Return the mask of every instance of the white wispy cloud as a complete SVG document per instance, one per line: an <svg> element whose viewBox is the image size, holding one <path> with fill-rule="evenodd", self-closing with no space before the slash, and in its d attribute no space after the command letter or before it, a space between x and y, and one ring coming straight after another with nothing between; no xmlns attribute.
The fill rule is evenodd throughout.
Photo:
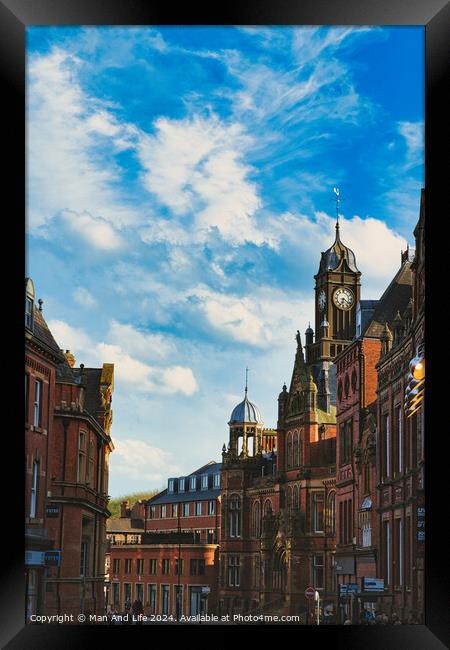
<svg viewBox="0 0 450 650"><path fill-rule="evenodd" d="M73 292L73 297L75 301L79 304L84 307L90 308L96 306L97 302L93 295L86 288L82 287L77 287Z"/></svg>
<svg viewBox="0 0 450 650"><path fill-rule="evenodd" d="M98 99L87 94L82 88L77 78L79 70L83 63L81 59L59 48L55 47L46 55L33 54L29 57L27 69L27 176L28 226L32 234L46 235L51 222L63 211L66 224L81 234L89 244L102 248L117 248L119 240L116 230L135 223L140 219L135 209L122 201L115 187L120 178L120 171L111 155L107 163L101 156L98 137L107 138L112 149L116 140L118 149L123 149L130 138L134 137L132 127L125 124L121 125Z"/></svg>
<svg viewBox="0 0 450 650"><path fill-rule="evenodd" d="M134 481L138 482L147 481L151 484L161 482L165 483L168 476L180 473L179 467L174 463L173 454L158 447L151 445L146 440L114 437L114 444L115 448L110 460L110 471L122 475L129 481Z"/></svg>
<svg viewBox="0 0 450 650"><path fill-rule="evenodd" d="M71 349L78 362L94 366L105 362L114 363L116 379L141 393L166 395L179 393L190 396L198 391L198 384L191 368L179 365L173 365L151 364L132 355L125 346L129 344L134 354L139 355L144 349L143 359L157 355L154 351L155 346L159 343L161 348L162 356L173 349L169 342L164 341L163 337L158 335L153 336L140 333L130 326L122 326L114 321L111 325L110 332L111 337L109 341L94 342L82 329L71 327L68 323L58 320L50 320L49 326L59 344L65 349ZM120 339L120 345L112 341Z"/></svg>

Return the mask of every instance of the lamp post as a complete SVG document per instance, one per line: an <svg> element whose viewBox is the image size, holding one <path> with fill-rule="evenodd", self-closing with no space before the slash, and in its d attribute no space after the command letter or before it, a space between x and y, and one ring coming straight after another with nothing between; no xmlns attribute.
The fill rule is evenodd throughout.
<svg viewBox="0 0 450 650"><path fill-rule="evenodd" d="M320 623L320 595L318 591L316 589L315 594L315 600L317 604L317 609L316 613L317 619L317 625L321 624Z"/></svg>

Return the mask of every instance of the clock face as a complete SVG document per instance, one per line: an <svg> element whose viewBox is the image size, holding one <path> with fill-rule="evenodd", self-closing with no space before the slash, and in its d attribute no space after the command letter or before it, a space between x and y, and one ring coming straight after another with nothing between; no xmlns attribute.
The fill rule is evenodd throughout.
<svg viewBox="0 0 450 650"><path fill-rule="evenodd" d="M354 296L351 290L347 288L341 287L336 290L333 295L333 299L334 303L337 307L341 309L346 310L350 309L353 305L354 301Z"/></svg>
<svg viewBox="0 0 450 650"><path fill-rule="evenodd" d="M322 311L325 309L326 303L326 296L324 290L320 290L318 297L318 304L321 311Z"/></svg>

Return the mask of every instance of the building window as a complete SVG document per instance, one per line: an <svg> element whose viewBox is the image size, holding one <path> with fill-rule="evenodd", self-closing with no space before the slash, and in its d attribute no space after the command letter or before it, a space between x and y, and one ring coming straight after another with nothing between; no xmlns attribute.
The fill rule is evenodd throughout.
<svg viewBox="0 0 450 650"><path fill-rule="evenodd" d="M207 490L208 488L208 475L206 474L201 476L201 489L203 490Z"/></svg>
<svg viewBox="0 0 450 650"><path fill-rule="evenodd" d="M365 520L362 526L362 547L370 547L372 543L371 534L372 536L372 529L370 520ZM367 514L370 516L368 512Z"/></svg>
<svg viewBox="0 0 450 650"><path fill-rule="evenodd" d="M162 562L162 575L170 575L170 559L163 559Z"/></svg>
<svg viewBox="0 0 450 650"><path fill-rule="evenodd" d="M197 575L197 560L195 559L191 559L190 562L190 575L193 576Z"/></svg>
<svg viewBox="0 0 450 650"><path fill-rule="evenodd" d="M172 516L174 517L178 517L178 504L173 504L172 507Z"/></svg>
<svg viewBox="0 0 450 650"><path fill-rule="evenodd" d="M215 531L213 529L209 529L207 533L207 542L208 544L212 544L216 543Z"/></svg>
<svg viewBox="0 0 450 650"><path fill-rule="evenodd" d="M184 492L185 490L185 478L179 478L178 487L178 492Z"/></svg>
<svg viewBox="0 0 450 650"><path fill-rule="evenodd" d="M162 615L167 615L169 614L169 610L170 586L168 585L162 585Z"/></svg>
<svg viewBox="0 0 450 650"><path fill-rule="evenodd" d="M92 488L94 488L94 481L95 477L94 466L94 446L92 441L90 441L89 448L88 474L86 479L86 483Z"/></svg>
<svg viewBox="0 0 450 650"><path fill-rule="evenodd" d="M404 547L404 555L405 577L405 585L408 589L411 585L411 555L410 551L411 537L411 519L409 515L405 519L405 524Z"/></svg>
<svg viewBox="0 0 450 650"><path fill-rule="evenodd" d="M292 433L289 433L287 439L287 468L291 468L293 464L292 451Z"/></svg>
<svg viewBox="0 0 450 650"><path fill-rule="evenodd" d="M313 500L313 532L318 533L324 532L324 494L321 492L314 492L312 496Z"/></svg>
<svg viewBox="0 0 450 650"><path fill-rule="evenodd" d="M136 575L143 575L144 571L144 559L136 559Z"/></svg>
<svg viewBox="0 0 450 650"><path fill-rule="evenodd" d="M77 468L77 483L84 483L86 478L86 437L85 432L81 431L79 433L78 455Z"/></svg>
<svg viewBox="0 0 450 650"><path fill-rule="evenodd" d="M87 568L88 560L88 544L85 540L81 543L80 556L80 577L83 577L87 575L88 567Z"/></svg>
<svg viewBox="0 0 450 650"><path fill-rule="evenodd" d="M25 423L28 423L29 413L29 391L30 381L29 377L30 377L28 373L25 373Z"/></svg>
<svg viewBox="0 0 450 650"><path fill-rule="evenodd" d="M150 614L156 614L157 608L157 585L155 584L148 584L148 605L150 610Z"/></svg>
<svg viewBox="0 0 450 650"><path fill-rule="evenodd" d="M324 553L313 554L313 585L315 589L324 589Z"/></svg>
<svg viewBox="0 0 450 650"><path fill-rule="evenodd" d="M202 502L196 502L195 505L195 512L196 516L201 516L202 514Z"/></svg>
<svg viewBox="0 0 450 650"><path fill-rule="evenodd" d="M118 609L120 606L120 584L119 582L116 582L112 583L112 600L114 607Z"/></svg>
<svg viewBox="0 0 450 650"><path fill-rule="evenodd" d="M300 464L299 449L299 433L295 431L293 439L293 466L297 468Z"/></svg>
<svg viewBox="0 0 450 650"><path fill-rule="evenodd" d="M396 518L394 522L394 535L395 553L394 576L394 582L395 586L402 586L403 582L403 569L402 565L404 553L403 552L403 538L402 521L400 518Z"/></svg>
<svg viewBox="0 0 450 650"><path fill-rule="evenodd" d="M196 476L192 476L194 477L191 477L189 483L189 487L190 491L195 491L196 489Z"/></svg>
<svg viewBox="0 0 450 650"><path fill-rule="evenodd" d="M125 574L131 574L132 572L132 564L133 560L131 559L125 559Z"/></svg>
<svg viewBox="0 0 450 650"><path fill-rule="evenodd" d="M161 518L166 518L167 514L167 507L166 505L162 505L161 508Z"/></svg>
<svg viewBox="0 0 450 650"><path fill-rule="evenodd" d="M228 586L233 587L240 587L240 560L239 556L230 556L228 559Z"/></svg>
<svg viewBox="0 0 450 650"><path fill-rule="evenodd" d="M205 564L205 560L203 559L199 559L198 562L198 575L204 575L205 573L206 566Z"/></svg>
<svg viewBox="0 0 450 650"><path fill-rule="evenodd" d="M157 559L150 559L149 562L149 574L152 575L156 575L157 573Z"/></svg>
<svg viewBox="0 0 450 650"><path fill-rule="evenodd" d="M334 536L336 531L336 520L335 503L335 499L336 495L335 490L329 493L327 500L327 509L326 513L327 517L327 530L329 535Z"/></svg>
<svg viewBox="0 0 450 650"><path fill-rule="evenodd" d="M230 537L240 537L241 533L241 524L240 499L237 495L230 496L229 507L229 527Z"/></svg>
<svg viewBox="0 0 450 650"><path fill-rule="evenodd" d="M183 516L185 517L189 517L190 513L190 504L188 503L184 503L183 506Z"/></svg>
<svg viewBox="0 0 450 650"><path fill-rule="evenodd" d="M120 570L120 559L115 558L113 561L113 574L119 574Z"/></svg>
<svg viewBox="0 0 450 650"><path fill-rule="evenodd" d="M208 515L213 515L215 511L214 504L214 500L210 500L208 503Z"/></svg>
<svg viewBox="0 0 450 650"><path fill-rule="evenodd" d="M259 501L255 501L253 508L253 536L258 539L260 538L261 534L261 507Z"/></svg>
<svg viewBox="0 0 450 650"><path fill-rule="evenodd" d="M389 478L391 475L390 467L391 463L391 449L390 426L389 414L384 414L383 418L384 446L384 474L385 478Z"/></svg>
<svg viewBox="0 0 450 650"><path fill-rule="evenodd" d="M215 475L214 473L214 479L213 484L214 488L220 488L220 473L216 473Z"/></svg>
<svg viewBox="0 0 450 650"><path fill-rule="evenodd" d="M390 574L391 566L390 531L390 521L383 521L383 554L384 562L383 571L385 583L387 585L389 585L391 581L391 572Z"/></svg>
<svg viewBox="0 0 450 650"><path fill-rule="evenodd" d="M132 584L130 583L124 583L124 599L125 609L129 609L131 608L132 600L131 602L132 596Z"/></svg>
<svg viewBox="0 0 450 650"><path fill-rule="evenodd" d="M340 432L340 438L339 442L340 450L340 466L351 462L352 452L352 419L348 419L344 424L341 424L339 434Z"/></svg>
<svg viewBox="0 0 450 650"><path fill-rule="evenodd" d="M35 390L34 407L34 411L33 422L34 426L41 427L42 405L42 394L43 384L42 380L35 379Z"/></svg>
<svg viewBox="0 0 450 650"><path fill-rule="evenodd" d="M371 485L370 484L370 462L368 461L366 462L365 462L363 467L364 485L364 492L365 494L369 494Z"/></svg>
<svg viewBox="0 0 450 650"><path fill-rule="evenodd" d="M154 505L149 507L148 512L149 519L153 519L156 518L156 505L155 507Z"/></svg>
<svg viewBox="0 0 450 650"><path fill-rule="evenodd" d="M33 328L33 306L34 302L31 298L27 296L26 298L25 305L25 326L30 330L34 329Z"/></svg>
<svg viewBox="0 0 450 650"><path fill-rule="evenodd" d="M402 416L402 411L400 405L396 409L397 433L397 469L399 474L401 474L403 470L403 439Z"/></svg>
<svg viewBox="0 0 450 650"><path fill-rule="evenodd" d="M174 491L174 479L169 479L168 482L168 491L169 493L173 493Z"/></svg>
<svg viewBox="0 0 450 650"><path fill-rule="evenodd" d="M175 561L175 575L182 575L183 573L183 559L180 559L176 558Z"/></svg>
<svg viewBox="0 0 450 650"><path fill-rule="evenodd" d="M32 472L31 490L30 509L30 518L36 518L37 514L38 493L39 483L39 461L35 460L33 463Z"/></svg>
<svg viewBox="0 0 450 650"><path fill-rule="evenodd" d="M144 584L140 583L136 583L136 590L135 594L136 596L136 600L141 601L139 602L143 603L144 597Z"/></svg>

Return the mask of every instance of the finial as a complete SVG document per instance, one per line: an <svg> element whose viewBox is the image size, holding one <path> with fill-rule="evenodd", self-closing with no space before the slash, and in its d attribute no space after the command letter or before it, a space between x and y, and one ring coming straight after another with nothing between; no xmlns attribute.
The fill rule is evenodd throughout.
<svg viewBox="0 0 450 650"><path fill-rule="evenodd" d="M246 367L246 376L245 391L245 395L247 398L248 384L248 367Z"/></svg>
<svg viewBox="0 0 450 650"><path fill-rule="evenodd" d="M338 240L339 236L339 207L340 201L346 200L340 198L340 191L338 187L334 187L333 190L335 196L334 200L336 205L336 237Z"/></svg>
<svg viewBox="0 0 450 650"><path fill-rule="evenodd" d="M42 306L44 301L40 298L38 301L39 307L39 311L42 312L43 310Z"/></svg>

